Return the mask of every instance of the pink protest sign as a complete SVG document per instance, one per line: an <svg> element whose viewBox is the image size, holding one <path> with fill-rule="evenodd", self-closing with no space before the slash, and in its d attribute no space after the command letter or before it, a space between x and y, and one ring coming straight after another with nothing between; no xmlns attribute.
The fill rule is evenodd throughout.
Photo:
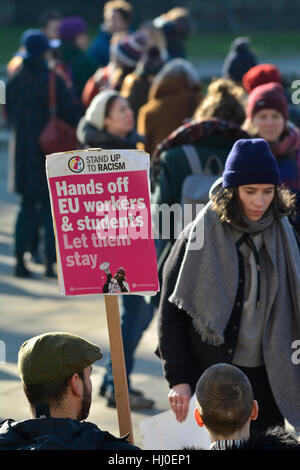
<svg viewBox="0 0 300 470"><path fill-rule="evenodd" d="M112 150L90 149L85 150L53 154L46 157L46 167L56 239L57 256L60 292L66 295L93 294L117 294L136 293L154 295L159 289L155 248L151 228L151 216L149 186L149 156L145 152L132 150Z"/></svg>

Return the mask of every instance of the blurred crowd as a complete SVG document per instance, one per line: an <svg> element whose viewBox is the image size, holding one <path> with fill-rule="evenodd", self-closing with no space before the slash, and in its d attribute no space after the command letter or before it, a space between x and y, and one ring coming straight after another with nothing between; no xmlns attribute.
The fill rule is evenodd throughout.
<svg viewBox="0 0 300 470"><path fill-rule="evenodd" d="M176 7L154 19L145 20L135 31L132 27L134 13L132 5L125 1L113 0L105 4L97 38L89 38L87 22L80 16L64 17L61 12L53 10L45 11L40 18L40 29L26 29L20 39L20 47L7 65L7 99L6 116L12 131L11 155L14 163L11 167L10 182L12 188L22 195L21 209L16 225L16 276L31 276L24 262L24 253L29 250L34 261L45 260L45 272L47 276L55 276L53 265L55 261L54 239L51 230L51 218L43 160L39 137L49 117L48 77L50 73L56 72L56 115L72 126L76 132L78 147L127 148L142 148L150 154L152 170L151 177L155 203L172 203L180 200L182 182L190 167L179 169L175 160L167 170L171 154L182 151L182 144L194 145L198 153L218 147L223 166L225 157L236 136L254 135L266 138L280 162L284 182L296 191L300 188L299 163L299 138L300 112L292 103L280 71L274 64L260 64L247 37L239 37L234 40L224 61L218 79L213 78L208 87L202 83L194 66L187 58L186 41L191 32L192 25L190 12L185 8ZM46 235L44 257L39 251L39 226L44 226ZM118 104L111 119L112 97L120 97ZM225 130L226 126L235 126L233 137ZM171 173L172 182L165 181L167 171ZM26 222L36 220L36 226ZM209 143L206 134L212 134Z"/></svg>

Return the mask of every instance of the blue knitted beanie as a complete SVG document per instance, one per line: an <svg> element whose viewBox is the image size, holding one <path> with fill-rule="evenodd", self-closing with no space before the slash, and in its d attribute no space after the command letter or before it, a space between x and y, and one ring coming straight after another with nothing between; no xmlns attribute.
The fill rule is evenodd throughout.
<svg viewBox="0 0 300 470"><path fill-rule="evenodd" d="M276 159L272 153L268 143L263 139L257 138L255 139L241 139L235 142L227 158L223 174L223 181L222 185L224 188L229 187L236 187L249 184L269 184L280 185L280 170Z"/></svg>

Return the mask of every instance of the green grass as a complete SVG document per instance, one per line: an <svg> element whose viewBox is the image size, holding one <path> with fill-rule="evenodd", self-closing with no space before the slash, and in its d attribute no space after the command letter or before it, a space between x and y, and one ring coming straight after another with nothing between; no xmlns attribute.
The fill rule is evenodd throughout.
<svg viewBox="0 0 300 470"><path fill-rule="evenodd" d="M232 41L239 36L245 36L249 37L251 50L259 57L264 57L268 56L273 57L293 57L299 55L300 33L299 29L294 31L255 32L223 33L212 32L210 33L197 33L192 35L187 42L187 50L190 57L206 59L213 58L224 58L228 52Z"/></svg>
<svg viewBox="0 0 300 470"><path fill-rule="evenodd" d="M286 57L291 56L291 57L299 55L300 33L299 29L294 31L256 32L220 33L215 32L207 33L195 33L188 39L186 44L189 57L204 59L217 59L224 58L228 51L231 43L236 36L248 36L251 41L251 48L258 57L263 57L267 56L274 57L279 56ZM22 32L33 25L21 25L16 26L1 26L0 31L0 64L6 64L18 48ZM89 28L89 34L90 38L96 37L98 26L92 24Z"/></svg>
<svg viewBox="0 0 300 470"><path fill-rule="evenodd" d="M22 34L26 29L35 27L35 25L16 25L10 26L2 25L0 28L0 65L6 64L18 49L20 45L20 39ZM89 37L92 38L97 35L98 26L89 26Z"/></svg>

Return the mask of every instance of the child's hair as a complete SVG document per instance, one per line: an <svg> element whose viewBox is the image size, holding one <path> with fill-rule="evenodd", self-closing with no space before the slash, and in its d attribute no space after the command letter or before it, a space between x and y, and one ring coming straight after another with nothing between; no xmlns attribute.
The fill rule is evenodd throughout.
<svg viewBox="0 0 300 470"><path fill-rule="evenodd" d="M208 87L206 96L196 110L194 114L194 119L202 119L215 117L227 121L232 121L239 125L242 125L246 117L242 101L243 92L242 88L229 79L220 78L212 81Z"/></svg>
<svg viewBox="0 0 300 470"><path fill-rule="evenodd" d="M196 387L196 395L197 401L200 407L200 413L207 429L219 435L226 437L240 429L250 417L254 398L251 385L246 375L239 369L233 365L220 363L209 367L202 375L198 381Z"/></svg>

